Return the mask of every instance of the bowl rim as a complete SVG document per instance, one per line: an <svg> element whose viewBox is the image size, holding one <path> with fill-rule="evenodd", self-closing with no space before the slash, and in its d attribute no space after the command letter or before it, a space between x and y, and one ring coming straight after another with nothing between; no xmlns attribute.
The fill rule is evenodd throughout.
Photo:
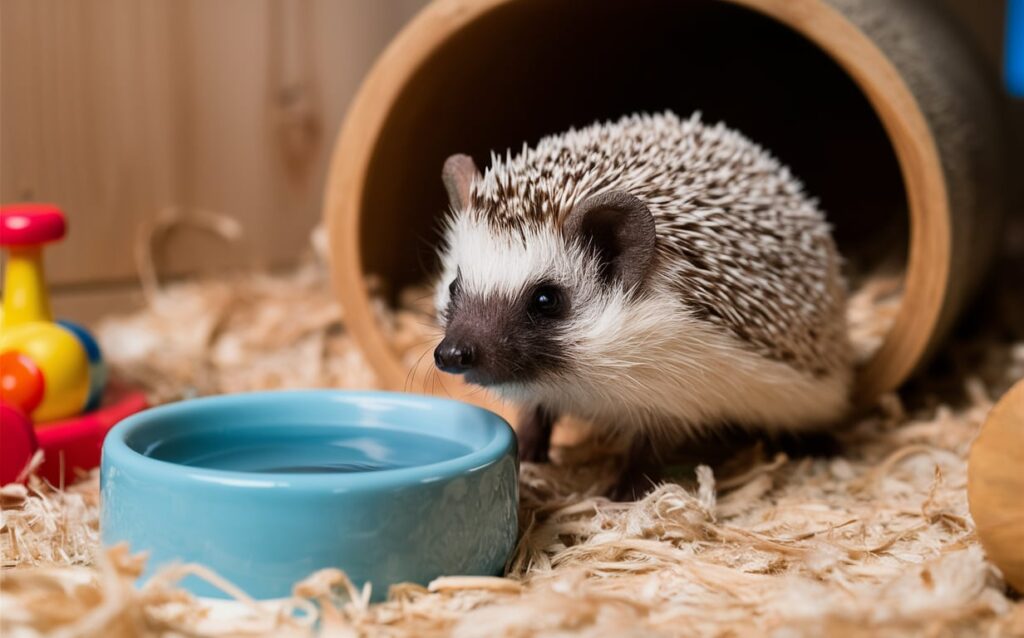
<svg viewBox="0 0 1024 638"><path fill-rule="evenodd" d="M102 447L101 480L110 472L127 472L133 475L181 484L206 484L234 488L283 488L333 492L368 491L451 480L490 466L509 453L515 459L516 436L506 420L492 411L456 400L413 393L381 391L326 389L260 391L215 395L183 400L151 408L130 416L111 429ZM301 402L339 403L351 406L368 400L409 410L423 409L428 406L440 406L457 413L476 414L491 432L485 443L453 458L421 465L364 472L329 473L263 473L198 467L148 456L128 445L127 438L154 425L155 419L180 418L215 408L222 409L236 404L250 405L254 402L282 403Z"/></svg>

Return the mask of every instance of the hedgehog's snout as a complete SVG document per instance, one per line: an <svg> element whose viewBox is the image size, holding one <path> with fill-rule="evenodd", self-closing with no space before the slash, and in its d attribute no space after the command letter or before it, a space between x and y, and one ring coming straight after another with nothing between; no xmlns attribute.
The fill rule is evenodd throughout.
<svg viewBox="0 0 1024 638"><path fill-rule="evenodd" d="M476 346L463 340L457 340L449 336L444 338L434 351L434 358L436 366L444 372L456 374L462 374L471 370L476 363Z"/></svg>
<svg viewBox="0 0 1024 638"><path fill-rule="evenodd" d="M434 361L437 368L447 373L463 375L465 381L471 384L492 387L515 382L522 383L532 380L542 373L563 363L557 337L560 333L560 320L566 313L567 303L563 298L563 292L552 285L538 286L534 294L511 297L495 294L482 294L463 291L458 295L458 303L449 303L444 339L434 348Z"/></svg>

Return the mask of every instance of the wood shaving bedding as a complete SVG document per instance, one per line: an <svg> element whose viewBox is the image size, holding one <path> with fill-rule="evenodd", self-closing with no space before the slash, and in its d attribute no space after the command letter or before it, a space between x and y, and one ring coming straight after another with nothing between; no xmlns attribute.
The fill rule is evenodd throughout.
<svg viewBox="0 0 1024 638"><path fill-rule="evenodd" d="M524 464L521 475L521 537L504 579L446 576L425 587L408 583L392 587L387 603L369 604L369 589L336 569L321 570L295 586L293 599L272 604L255 602L202 566L167 567L140 589L130 585L145 560L124 548L98 549L98 482L95 473L63 492L32 478L28 485L2 488L0 630L4 637L73 636L615 636L1024 635L1024 603L1009 591L977 542L966 500L966 454L994 398L1024 372L1024 337L997 330L983 339L953 344L949 377L938 374L904 394L885 396L873 412L837 435L843 452L833 457L791 458L756 442L734 452L726 463L685 467L678 481L661 485L637 503L613 503L600 495L615 480L616 460L578 430L559 432L553 465ZM343 327L343 317L327 286L323 264L314 262L292 273L181 283L162 290L143 313L106 320L97 332L116 374L141 384L160 402L205 394L285 387L372 387L377 381ZM427 291L410 290L394 312L379 304L380 319L401 352L410 353L432 335ZM852 334L867 352L884 332L890 313L870 313L872 298L892 307L893 282L879 282L851 301ZM189 573L208 579L238 602L218 605L198 600L176 586Z"/></svg>

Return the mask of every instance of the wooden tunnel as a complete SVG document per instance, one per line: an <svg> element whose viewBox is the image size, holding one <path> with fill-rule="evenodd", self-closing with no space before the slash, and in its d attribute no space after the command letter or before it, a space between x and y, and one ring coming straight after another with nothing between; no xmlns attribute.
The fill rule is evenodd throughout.
<svg viewBox="0 0 1024 638"><path fill-rule="evenodd" d="M353 102L336 144L325 200L334 280L351 332L386 386L406 388L409 371L389 345L371 307L364 276L378 273L394 292L433 274L437 221L447 205L439 169L449 153L468 152L484 167L492 150L516 149L547 134L636 111L673 110L682 115L701 110L706 121L723 121L777 154L821 201L851 272L867 273L890 267L903 275L902 303L882 345L859 372L858 394L865 400L898 386L928 357L977 287L997 235L1003 204L999 94L965 40L931 0L496 0L438 0L426 7L384 51Z"/></svg>

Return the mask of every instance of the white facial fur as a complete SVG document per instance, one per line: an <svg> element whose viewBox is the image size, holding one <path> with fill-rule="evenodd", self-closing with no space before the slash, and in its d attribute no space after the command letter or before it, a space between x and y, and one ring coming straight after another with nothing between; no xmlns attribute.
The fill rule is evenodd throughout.
<svg viewBox="0 0 1024 638"><path fill-rule="evenodd" d="M459 214L450 218L446 233L446 249L442 256L442 285L438 286L436 301L438 316L442 316L449 300L448 284L460 273L462 288L471 293L496 293L511 299L530 286L547 280L563 285L588 303L604 290L598 285L596 265L586 256L582 247L566 241L550 227L526 227L522 236L494 231L487 222L472 214Z"/></svg>

